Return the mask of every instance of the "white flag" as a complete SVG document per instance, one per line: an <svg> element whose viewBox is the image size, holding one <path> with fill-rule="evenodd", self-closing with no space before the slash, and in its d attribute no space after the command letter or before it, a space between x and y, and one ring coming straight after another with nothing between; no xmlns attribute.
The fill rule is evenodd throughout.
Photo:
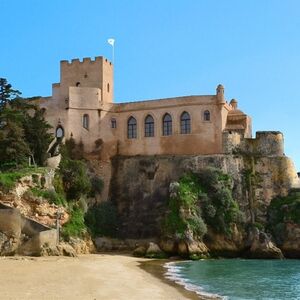
<svg viewBox="0 0 300 300"><path fill-rule="evenodd" d="M112 38L108 39L107 41L110 45L114 46L114 44L115 40Z"/></svg>

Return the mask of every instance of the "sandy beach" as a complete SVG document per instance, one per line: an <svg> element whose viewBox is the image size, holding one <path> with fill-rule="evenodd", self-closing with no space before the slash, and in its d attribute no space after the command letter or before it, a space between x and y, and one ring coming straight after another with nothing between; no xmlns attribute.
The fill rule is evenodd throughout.
<svg viewBox="0 0 300 300"><path fill-rule="evenodd" d="M96 300L105 299L137 299L141 300L146 299L190 299L188 295L177 288L163 281L140 268L139 266L145 259L122 255L96 254L98 255L85 255L77 258L57 257L43 257L39 258L15 257L0 258L0 299L98 299Z"/></svg>

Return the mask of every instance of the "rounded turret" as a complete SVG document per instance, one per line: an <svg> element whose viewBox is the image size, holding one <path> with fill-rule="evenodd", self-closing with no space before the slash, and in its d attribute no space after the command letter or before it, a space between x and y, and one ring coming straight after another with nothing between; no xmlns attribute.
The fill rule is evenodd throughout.
<svg viewBox="0 0 300 300"><path fill-rule="evenodd" d="M216 95L217 97L218 103L223 103L221 104L225 103L224 88L224 86L220 84L217 87L216 91Z"/></svg>
<svg viewBox="0 0 300 300"><path fill-rule="evenodd" d="M232 105L233 110L236 110L238 106L238 101L236 99L232 99L230 102L231 107Z"/></svg>

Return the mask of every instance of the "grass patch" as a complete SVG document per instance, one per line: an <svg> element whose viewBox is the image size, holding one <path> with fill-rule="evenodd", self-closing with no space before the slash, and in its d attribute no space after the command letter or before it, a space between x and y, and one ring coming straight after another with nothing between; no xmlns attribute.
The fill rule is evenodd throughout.
<svg viewBox="0 0 300 300"><path fill-rule="evenodd" d="M62 236L65 240L69 240L71 236L72 237L82 237L85 233L86 235L87 229L84 220L84 214L83 210L78 207L74 206L72 207L74 208L70 208L69 213L70 211L70 219L62 228Z"/></svg>
<svg viewBox="0 0 300 300"><path fill-rule="evenodd" d="M13 189L16 184L18 180L25 176L30 175L36 173L43 173L48 169L41 167L37 168L25 168L18 170L12 170L9 172L0 172L0 188L2 191L7 192L12 189Z"/></svg>

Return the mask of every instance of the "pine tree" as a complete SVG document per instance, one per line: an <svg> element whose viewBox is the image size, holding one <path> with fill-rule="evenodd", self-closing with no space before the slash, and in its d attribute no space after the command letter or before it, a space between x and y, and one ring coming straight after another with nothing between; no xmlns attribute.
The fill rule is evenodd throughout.
<svg viewBox="0 0 300 300"><path fill-rule="evenodd" d="M47 158L47 151L50 144L54 136L48 132L51 127L44 119L44 111L36 107L35 106L34 115L27 114L24 120L25 121L23 125L25 133L25 139L30 149L31 154L33 157L36 164L40 165L44 165L45 161Z"/></svg>
<svg viewBox="0 0 300 300"><path fill-rule="evenodd" d="M29 148L24 138L24 132L22 124L23 117L22 114L10 108L6 108L1 111L0 117L0 163L2 167L5 165L18 166L23 164L27 162L27 159L30 152Z"/></svg>
<svg viewBox="0 0 300 300"><path fill-rule="evenodd" d="M6 107L7 103L15 99L20 97L21 93L20 91L12 89L12 85L8 83L6 79L4 78L0 78L0 110L4 109Z"/></svg>

